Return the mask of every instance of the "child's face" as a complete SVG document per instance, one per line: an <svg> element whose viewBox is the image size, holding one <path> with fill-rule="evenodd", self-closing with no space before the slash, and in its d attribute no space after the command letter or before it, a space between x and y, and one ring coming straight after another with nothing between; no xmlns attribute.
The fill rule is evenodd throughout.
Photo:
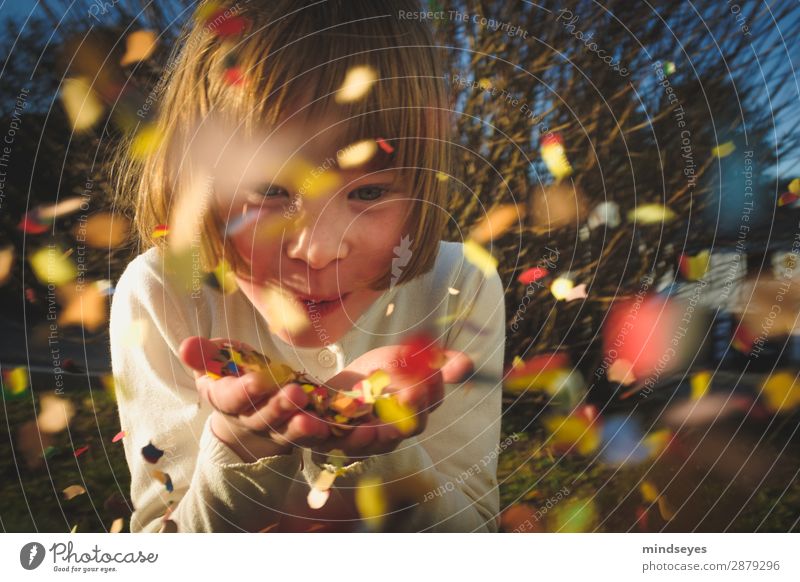
<svg viewBox="0 0 800 582"><path fill-rule="evenodd" d="M390 271L395 249L405 233L406 216L412 202L405 187L392 186L393 169L371 173L356 169L341 170L335 166L323 173L333 182L318 181L312 196L290 185L291 180L273 176L262 176L261 185L248 187L238 193L233 212L252 212L257 218L230 238L234 248L249 264L249 271L237 277L241 289L267 321L271 330L285 342L301 347L316 347L338 341L362 314L383 292L368 289L368 283ZM289 332L274 320L277 315L267 305L267 289L278 287L308 320L306 324ZM269 228L277 223L278 229Z"/></svg>

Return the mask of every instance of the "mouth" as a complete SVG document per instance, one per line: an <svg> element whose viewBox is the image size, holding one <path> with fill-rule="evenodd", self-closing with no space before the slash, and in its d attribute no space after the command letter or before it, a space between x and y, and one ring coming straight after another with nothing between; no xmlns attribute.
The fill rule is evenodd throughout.
<svg viewBox="0 0 800 582"><path fill-rule="evenodd" d="M294 294L294 297L303 308L309 316L313 318L314 314L321 316L330 314L341 308L344 301L350 294L349 292L338 296L315 296L299 294Z"/></svg>

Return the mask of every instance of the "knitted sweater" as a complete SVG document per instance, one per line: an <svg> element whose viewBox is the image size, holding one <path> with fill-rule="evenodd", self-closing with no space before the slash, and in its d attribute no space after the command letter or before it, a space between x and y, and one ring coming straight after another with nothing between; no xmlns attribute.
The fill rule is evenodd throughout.
<svg viewBox="0 0 800 582"><path fill-rule="evenodd" d="M407 512L406 527L415 531L497 531L499 501L496 474L501 411L501 381L505 340L504 290L496 272L487 276L464 259L462 243L441 242L433 270L383 293L340 340L321 348L297 348L271 333L265 321L240 290L226 295L206 285L192 296L164 276L163 252L152 248L131 261L120 279L113 296L110 324L111 352L126 459L131 472L132 532L158 532L168 509L171 528L184 532L262 531L269 516L281 511L291 487L308 489L322 469L318 455L298 446L290 453L246 462L215 436L210 426L211 407L200 400L192 371L179 360L178 347L185 337L230 338L246 342L259 351L323 382L342 371L353 359L377 347L397 344L416 328L437 329L444 348L465 351L472 359L480 378L445 386L445 400L430 416L422 434L402 441L395 451L354 463L335 483L335 488L355 488L360 477L422 476L430 486L423 499ZM141 449L150 444L165 452L154 464L146 460ZM172 491L164 483L168 475ZM390 302L395 308L387 315Z"/></svg>

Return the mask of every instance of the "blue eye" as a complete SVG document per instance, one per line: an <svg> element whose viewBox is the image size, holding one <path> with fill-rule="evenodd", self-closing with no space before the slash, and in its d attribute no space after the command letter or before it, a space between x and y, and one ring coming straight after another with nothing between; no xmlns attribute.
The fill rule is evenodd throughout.
<svg viewBox="0 0 800 582"><path fill-rule="evenodd" d="M377 200L388 192L388 188L381 186L365 186L357 189L350 192L350 196L355 195L359 201L373 201Z"/></svg>

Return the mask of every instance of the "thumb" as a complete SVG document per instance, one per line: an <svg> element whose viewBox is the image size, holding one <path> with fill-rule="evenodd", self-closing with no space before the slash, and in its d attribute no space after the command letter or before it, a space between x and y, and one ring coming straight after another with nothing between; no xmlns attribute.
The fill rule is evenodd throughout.
<svg viewBox="0 0 800 582"><path fill-rule="evenodd" d="M218 345L208 339L198 336L193 336L183 340L179 348L179 354L182 361L193 369L205 373L208 368L208 363L218 354L219 350Z"/></svg>
<svg viewBox="0 0 800 582"><path fill-rule="evenodd" d="M454 350L445 350L445 355L447 359L446 363L442 366L441 370L443 381L445 384L458 383L472 373L474 366L472 359L466 353Z"/></svg>

